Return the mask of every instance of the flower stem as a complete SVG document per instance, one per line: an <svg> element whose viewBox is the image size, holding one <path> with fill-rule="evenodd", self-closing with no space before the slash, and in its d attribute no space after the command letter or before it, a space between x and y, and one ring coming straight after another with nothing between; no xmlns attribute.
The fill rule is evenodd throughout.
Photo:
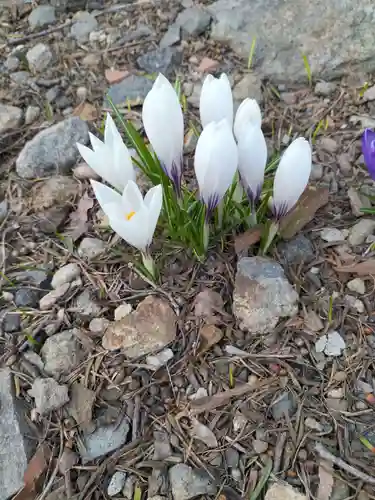
<svg viewBox="0 0 375 500"><path fill-rule="evenodd" d="M222 199L218 205L217 209L218 211L218 225L219 229L221 229L223 224L224 205L224 199Z"/></svg>
<svg viewBox="0 0 375 500"><path fill-rule="evenodd" d="M274 239L278 232L279 228L279 222L277 221L272 221L270 226L265 244L263 248L262 254L265 255L267 252Z"/></svg>
<svg viewBox="0 0 375 500"><path fill-rule="evenodd" d="M248 220L249 225L251 228L257 225L257 214L255 204L254 202L251 202L250 207L251 211Z"/></svg>
<svg viewBox="0 0 375 500"><path fill-rule="evenodd" d="M207 221L205 221L203 227L203 247L205 252L206 252L208 248L209 238L210 229L209 224Z"/></svg>
<svg viewBox="0 0 375 500"><path fill-rule="evenodd" d="M155 281L156 277L156 269L154 261L150 255L142 252L142 261L144 266L147 271L152 277Z"/></svg>

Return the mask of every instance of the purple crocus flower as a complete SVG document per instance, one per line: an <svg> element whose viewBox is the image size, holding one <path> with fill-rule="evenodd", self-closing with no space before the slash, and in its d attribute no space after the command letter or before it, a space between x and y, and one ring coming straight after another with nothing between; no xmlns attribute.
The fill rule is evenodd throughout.
<svg viewBox="0 0 375 500"><path fill-rule="evenodd" d="M362 136L362 152L364 157L364 161L370 175L373 180L375 180L375 132L367 127Z"/></svg>

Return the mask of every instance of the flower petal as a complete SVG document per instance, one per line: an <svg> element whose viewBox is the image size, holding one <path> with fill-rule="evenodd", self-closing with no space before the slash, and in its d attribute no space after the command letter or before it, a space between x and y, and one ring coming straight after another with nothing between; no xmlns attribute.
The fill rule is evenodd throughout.
<svg viewBox="0 0 375 500"><path fill-rule="evenodd" d="M184 131L183 115L179 100L174 88L166 78L160 73L151 90L146 97L143 105L142 114L143 124L148 138L155 152L167 174L172 178L172 168L175 163L175 168L182 169L181 161L183 149Z"/></svg>
<svg viewBox="0 0 375 500"><path fill-rule="evenodd" d="M273 200L272 202L274 215L279 218L285 215L292 209L307 186L311 171L312 163L312 152L309 142L305 139L300 137L293 141L284 153L281 159L275 175L273 191Z"/></svg>
<svg viewBox="0 0 375 500"><path fill-rule="evenodd" d="M76 143L77 147L80 154L86 163L101 177L107 181L107 172L111 169L108 166L108 155L106 155L105 148L103 144L101 148L96 151L92 150L86 146L79 143Z"/></svg>
<svg viewBox="0 0 375 500"><path fill-rule="evenodd" d="M364 157L364 161L369 173L373 180L375 180L375 132L370 129L366 129L362 136L362 152Z"/></svg>
<svg viewBox="0 0 375 500"><path fill-rule="evenodd" d="M124 215L127 213L135 212L139 212L143 207L144 203L142 194L137 185L134 181L129 181L125 187L122 196L122 206L124 211Z"/></svg>
<svg viewBox="0 0 375 500"><path fill-rule="evenodd" d="M112 148L113 148L116 143L123 143L123 141L121 135L116 126L114 121L109 113L107 113L106 118L104 133L104 142L107 147Z"/></svg>
<svg viewBox="0 0 375 500"><path fill-rule="evenodd" d="M149 229L147 217L147 211L144 206L142 209L134 215L131 219L127 220L125 216L122 218L114 216L114 210L110 210L112 215L107 214L109 217L109 221L110 225L115 232L129 244L133 246L142 252L145 252L149 244Z"/></svg>
<svg viewBox="0 0 375 500"><path fill-rule="evenodd" d="M163 198L163 191L161 185L157 185L150 189L145 196L144 200L144 204L148 211L148 229L149 241L148 245L150 245L153 237L160 214L162 208Z"/></svg>
<svg viewBox="0 0 375 500"><path fill-rule="evenodd" d="M207 75L203 83L200 99L200 120L204 129L210 122L220 122L223 118L227 120L230 127L233 125L233 100L230 82L229 81L227 75L223 73L218 80L211 75Z"/></svg>
<svg viewBox="0 0 375 500"><path fill-rule="evenodd" d="M95 196L101 207L105 212L105 206L112 204L116 204L121 208L122 201L122 197L118 192L103 184L94 180L90 180Z"/></svg>
<svg viewBox="0 0 375 500"><path fill-rule="evenodd" d="M90 132L89 133L89 137L92 148L95 152L102 150L105 146L103 142Z"/></svg>
<svg viewBox="0 0 375 500"><path fill-rule="evenodd" d="M246 98L240 105L237 110L234 122L234 134L238 142L240 137L241 133L245 132L249 126L254 125L261 127L262 117L260 107L255 99Z"/></svg>
<svg viewBox="0 0 375 500"><path fill-rule="evenodd" d="M238 143L239 161L238 167L243 185L251 202L256 203L260 196L264 180L264 174L267 161L267 147L265 139L261 129L257 126L253 125L243 132Z"/></svg>

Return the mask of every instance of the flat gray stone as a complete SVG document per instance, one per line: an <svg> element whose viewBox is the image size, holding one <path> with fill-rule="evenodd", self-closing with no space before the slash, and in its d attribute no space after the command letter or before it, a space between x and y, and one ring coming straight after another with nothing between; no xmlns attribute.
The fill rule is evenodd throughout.
<svg viewBox="0 0 375 500"><path fill-rule="evenodd" d="M170 74L174 67L178 66L182 60L182 52L175 48L167 47L165 48L159 48L143 54L137 59L137 63L139 67L148 73L161 73L165 75Z"/></svg>
<svg viewBox="0 0 375 500"><path fill-rule="evenodd" d="M79 451L83 463L86 463L116 450L125 444L126 442L130 427L127 418L123 418L120 423L116 422L114 424L107 426L103 426L97 427L93 433L84 435L81 442L79 440Z"/></svg>
<svg viewBox="0 0 375 500"><path fill-rule="evenodd" d="M206 10L200 7L195 6L186 9L179 14L176 19L175 24L181 27L183 35L188 36L197 36L203 34L209 26L211 22L211 14Z"/></svg>
<svg viewBox="0 0 375 500"><path fill-rule="evenodd" d="M60 385L52 378L37 378L28 392L30 396L34 398L37 412L41 415L46 415L52 411L60 408L69 402L68 389L68 385Z"/></svg>
<svg viewBox="0 0 375 500"><path fill-rule="evenodd" d="M29 49L26 55L26 58L28 62L30 70L34 73L40 72L44 70L48 67L51 62L53 57L52 53L47 45L42 43L39 43L30 49Z"/></svg>
<svg viewBox="0 0 375 500"><path fill-rule="evenodd" d="M48 5L40 5L33 9L28 18L29 25L32 30L46 26L50 25L56 21L55 10L54 6Z"/></svg>
<svg viewBox="0 0 375 500"><path fill-rule="evenodd" d="M213 481L206 471L195 469L185 464L177 464L169 469L169 476L172 493L174 500L189 500L202 495L215 495L218 490L218 486Z"/></svg>
<svg viewBox="0 0 375 500"><path fill-rule="evenodd" d="M120 82L110 86L107 93L108 97L112 100L115 105L127 104L129 102L133 104L142 104L146 96L151 89L153 84L152 80L143 76L131 75ZM104 100L104 107L110 107L110 103L106 97Z"/></svg>
<svg viewBox="0 0 375 500"><path fill-rule="evenodd" d="M176 44L180 41L181 37L181 28L178 24L174 23L169 27L167 31L163 36L160 42L160 48L164 48L172 46Z"/></svg>
<svg viewBox="0 0 375 500"><path fill-rule="evenodd" d="M76 335L75 336L74 329L72 330L67 330L47 338L42 348L40 353L45 364L45 372L57 379L61 375L71 373L83 359L84 351L80 344Z"/></svg>
<svg viewBox="0 0 375 500"><path fill-rule="evenodd" d="M23 178L31 179L43 177L58 173L67 173L79 157L79 153L76 144L78 142L83 144L87 144L89 140L87 123L78 117L70 117L61 122L46 129L40 132L32 139L25 144L16 161L16 170L18 175Z"/></svg>
<svg viewBox="0 0 375 500"><path fill-rule="evenodd" d="M299 234L291 240L282 242L278 246L278 250L283 258L285 259L288 264L298 264L302 262L309 262L313 259L315 255L313 246L310 240L303 235Z"/></svg>
<svg viewBox="0 0 375 500"><path fill-rule="evenodd" d="M240 323L240 328L253 334L264 334L272 332L281 318L295 316L298 311L298 295L286 278L283 269L276 261L263 257L244 257L238 261L233 298L233 311L236 318Z"/></svg>
<svg viewBox="0 0 375 500"><path fill-rule="evenodd" d="M74 280L80 277L81 273L80 267L75 263L69 263L57 270L54 275L51 282L51 286L55 289L66 283L70 283Z"/></svg>
<svg viewBox="0 0 375 500"><path fill-rule="evenodd" d="M228 42L237 54L247 61L252 38L256 37L256 48L253 62L262 75L279 82L306 81L306 70L301 56L301 52L307 56L312 74L327 80L357 71L372 73L375 69L375 45L371 35L375 20L375 5L373 0L365 0L354 3L349 0L296 0L292 2L281 0L218 0L208 7L215 21L211 31L211 39Z"/></svg>
<svg viewBox="0 0 375 500"><path fill-rule="evenodd" d="M25 436L30 435L31 431L27 425L24 417L26 410L21 403L21 401L16 398L11 373L9 369L0 369L0 482L1 486L0 491L0 500L7 500L24 486L23 476L27 467L28 461L34 451L31 440L28 440Z"/></svg>
<svg viewBox="0 0 375 500"><path fill-rule="evenodd" d="M81 242L78 248L77 252L80 257L87 260L95 259L105 252L107 248L107 243L102 240L95 238L85 237Z"/></svg>
<svg viewBox="0 0 375 500"><path fill-rule="evenodd" d="M78 12L75 18L76 22L71 26L70 35L80 43L85 42L89 39L89 36L91 32L95 31L98 26L98 22L93 15L86 11Z"/></svg>
<svg viewBox="0 0 375 500"><path fill-rule="evenodd" d="M20 126L22 118L22 111L20 108L10 105L0 103L0 134L1 134L8 130L15 129Z"/></svg>

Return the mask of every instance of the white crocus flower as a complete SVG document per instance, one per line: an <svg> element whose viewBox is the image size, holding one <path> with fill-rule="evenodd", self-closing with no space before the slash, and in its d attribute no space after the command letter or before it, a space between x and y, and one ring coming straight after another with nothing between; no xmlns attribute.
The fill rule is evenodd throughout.
<svg viewBox="0 0 375 500"><path fill-rule="evenodd" d="M91 180L91 183L96 197L105 214L108 216L109 224L114 231L129 244L136 248L142 253L143 261L148 270L153 274L154 272L153 262L149 254L149 250L153 237L162 206L163 193L161 185L154 186L147 193L144 198L135 182L129 181L124 190L122 195L101 183Z"/></svg>
<svg viewBox="0 0 375 500"><path fill-rule="evenodd" d="M104 143L92 134L89 134L91 145L93 150L79 143L76 144L82 157L91 168L101 177L119 191L122 192L129 180L135 181L136 176L129 150L125 145L119 132L111 116L107 114L105 125L104 138Z"/></svg>
<svg viewBox="0 0 375 500"><path fill-rule="evenodd" d="M238 142L239 162L238 167L242 184L247 194L253 212L256 204L260 197L264 180L264 176L267 159L267 147L265 139L261 129L256 125L250 126L242 133Z"/></svg>
<svg viewBox="0 0 375 500"><path fill-rule="evenodd" d="M212 122L205 127L198 140L195 153L194 167L201 198L207 208L207 218L212 212L222 199L228 189L231 185L238 165L238 151L231 128L226 120L224 119L219 122Z"/></svg>
<svg viewBox="0 0 375 500"><path fill-rule="evenodd" d="M245 132L250 126L254 125L260 128L261 127L262 117L260 107L255 99L246 98L240 105L237 110L234 122L234 134L238 142L239 141L241 134Z"/></svg>
<svg viewBox="0 0 375 500"><path fill-rule="evenodd" d="M142 112L142 119L146 134L159 160L164 171L172 181L178 195L180 195L183 158L184 130L183 114L179 100L175 90L169 81L161 74L159 74L151 90L147 95L144 102Z"/></svg>
<svg viewBox="0 0 375 500"><path fill-rule="evenodd" d="M227 75L223 73L218 79L208 74L203 83L200 98L200 119L203 129L211 122L218 122L224 119L226 119L230 128L232 128L233 122L233 100L230 82L229 81Z"/></svg>
<svg viewBox="0 0 375 500"><path fill-rule="evenodd" d="M307 185L311 173L312 163L312 151L309 142L305 139L301 137L293 141L282 156L275 175L273 191L272 205L272 210L274 215L277 220L284 216L294 207Z"/></svg>

